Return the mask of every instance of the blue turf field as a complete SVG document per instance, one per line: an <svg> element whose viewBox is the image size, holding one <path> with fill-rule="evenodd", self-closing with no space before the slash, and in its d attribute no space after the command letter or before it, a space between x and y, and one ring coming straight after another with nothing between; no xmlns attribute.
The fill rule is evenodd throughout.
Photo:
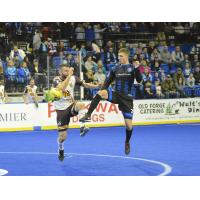
<svg viewBox="0 0 200 200"><path fill-rule="evenodd" d="M130 175L138 176L143 175L147 176L162 175L180 176L185 175L200 175L200 126L197 124L192 125L165 125L143 126L135 127L131 143L132 148L129 156L124 156L124 149L125 131L124 127L92 128L86 137L80 137L78 128L69 130L68 138L65 144L66 159L61 163L57 158L57 131L41 131L6 133L0 133L0 174L3 173L2 169L8 171L7 175L13 176L17 175L21 176L32 175L32 176L39 175L44 176L48 175L52 176L59 175L57 176L70 175L74 176L83 175L94 176L117 175L121 176Z"/></svg>

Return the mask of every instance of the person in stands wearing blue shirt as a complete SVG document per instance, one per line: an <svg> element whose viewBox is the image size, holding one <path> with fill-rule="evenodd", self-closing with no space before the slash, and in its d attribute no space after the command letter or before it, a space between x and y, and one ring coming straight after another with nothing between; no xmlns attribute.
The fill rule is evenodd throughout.
<svg viewBox="0 0 200 200"><path fill-rule="evenodd" d="M16 87L16 82L17 70L15 66L14 67L14 62L12 60L8 60L8 65L5 71L6 83L6 91L11 92L15 92L16 88L15 85Z"/></svg>
<svg viewBox="0 0 200 200"><path fill-rule="evenodd" d="M148 68L146 68L145 67L144 72L142 75L142 79L145 84L147 81L153 82L152 81L153 79L151 74L149 72Z"/></svg>
<svg viewBox="0 0 200 200"><path fill-rule="evenodd" d="M29 68L28 70L27 64L26 62L22 62L20 67L17 70L17 77L18 91L21 92L25 89L24 88L28 83L30 79L31 78Z"/></svg>
<svg viewBox="0 0 200 200"><path fill-rule="evenodd" d="M105 53L105 60L106 64L112 64L117 62L117 58L114 52L112 47L108 48L110 49Z"/></svg>
<svg viewBox="0 0 200 200"><path fill-rule="evenodd" d="M154 85L156 81L161 81L159 82L163 81L161 79L161 72L155 72L155 73L152 77L152 82Z"/></svg>
<svg viewBox="0 0 200 200"><path fill-rule="evenodd" d="M175 47L176 49L174 41L170 41L170 46L169 44L168 50L170 54L174 51L175 51Z"/></svg>
<svg viewBox="0 0 200 200"><path fill-rule="evenodd" d="M107 78L104 83L101 89L93 99L91 103L87 113L80 120L81 122L90 121L90 118L92 113L102 99L109 101L115 104L118 104L119 110L121 110L124 118L126 129L125 151L125 155L130 153L130 139L132 135L132 131L133 129L132 125L133 109L133 99L132 90L133 84L135 80L140 83L142 79L141 75L138 69L131 64L129 62L129 56L130 52L129 50L125 48L121 48L118 53L119 60L119 64L117 64L113 67L109 73ZM115 79L115 88L113 91L108 89L110 85Z"/></svg>
<svg viewBox="0 0 200 200"><path fill-rule="evenodd" d="M150 57L147 50L147 47L144 47L142 51L142 54L144 58L147 62L150 62Z"/></svg>
<svg viewBox="0 0 200 200"><path fill-rule="evenodd" d="M91 25L87 25L89 26L85 29L85 39L88 43L90 41L91 42L95 40L95 34L92 26Z"/></svg>

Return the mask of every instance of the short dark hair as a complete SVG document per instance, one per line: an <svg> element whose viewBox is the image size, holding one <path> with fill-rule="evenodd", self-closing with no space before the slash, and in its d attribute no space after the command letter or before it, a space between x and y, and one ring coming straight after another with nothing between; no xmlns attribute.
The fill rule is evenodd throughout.
<svg viewBox="0 0 200 200"><path fill-rule="evenodd" d="M127 55L128 57L130 54L130 53L129 49L125 48L121 48L119 51L119 53L123 53Z"/></svg>

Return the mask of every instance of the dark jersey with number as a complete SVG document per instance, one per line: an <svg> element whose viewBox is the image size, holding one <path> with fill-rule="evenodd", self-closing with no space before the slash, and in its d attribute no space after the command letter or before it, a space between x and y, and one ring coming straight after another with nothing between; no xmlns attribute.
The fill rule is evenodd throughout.
<svg viewBox="0 0 200 200"><path fill-rule="evenodd" d="M137 82L141 82L142 78L138 68L133 68L135 67L131 64L121 65L123 64L118 64L112 68L110 72L109 72L105 82L102 87L102 89L107 89L112 82L115 81L115 85L114 90L115 91L125 96L128 96L133 97L132 94L132 88L135 80L135 78Z"/></svg>

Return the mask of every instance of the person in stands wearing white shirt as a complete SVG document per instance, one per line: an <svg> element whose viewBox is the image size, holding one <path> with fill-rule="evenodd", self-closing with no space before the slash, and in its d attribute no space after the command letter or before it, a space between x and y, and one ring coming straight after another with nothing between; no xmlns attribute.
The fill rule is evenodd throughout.
<svg viewBox="0 0 200 200"><path fill-rule="evenodd" d="M22 49L18 49L17 45L14 45L13 50L11 50L10 55L10 59L13 60L17 58L19 61L23 61L26 55L24 51Z"/></svg>
<svg viewBox="0 0 200 200"><path fill-rule="evenodd" d="M103 39L102 33L108 28L105 28L101 29L101 25L99 24L95 25L94 25L95 39L96 43L101 46L102 46L103 42L102 43Z"/></svg>
<svg viewBox="0 0 200 200"><path fill-rule="evenodd" d="M156 81L155 82L156 96L156 98L160 98L158 99L163 98L164 98L164 94L162 93L162 89L161 84L159 80L158 80Z"/></svg>
<svg viewBox="0 0 200 200"><path fill-rule="evenodd" d="M26 86L24 91L23 98L25 104L34 103L37 108L38 106L38 102L37 89L37 85L36 87L34 79L31 79L29 83L30 84Z"/></svg>
<svg viewBox="0 0 200 200"><path fill-rule="evenodd" d="M97 71L94 76L94 81L98 83L99 85L103 85L104 81L105 83L106 76L103 72L103 68L100 66L99 66Z"/></svg>
<svg viewBox="0 0 200 200"><path fill-rule="evenodd" d="M64 141L66 140L68 127L69 127L70 118L79 114L81 114L79 112L85 109L85 107L84 103L80 102L76 102L74 99L74 91L75 85L84 86L82 87L89 88L98 88L99 86L100 85L95 85L91 83L85 83L85 81L80 80L78 77L73 75L74 69L75 68L70 67L67 65L61 65L61 67L59 73L60 75L54 78L53 83L53 89L61 92L62 94L60 98L54 100L54 105L57 115L58 137L58 153L59 153L58 157L60 161L64 161ZM84 136L89 129L88 129L83 123L80 132L80 136Z"/></svg>
<svg viewBox="0 0 200 200"><path fill-rule="evenodd" d="M0 104L5 103L9 102L8 101L8 97L6 92L5 91L4 80L0 80Z"/></svg>
<svg viewBox="0 0 200 200"><path fill-rule="evenodd" d="M78 24L78 25L75 30L76 38L77 41L84 41L85 39L85 30L82 24Z"/></svg>
<svg viewBox="0 0 200 200"><path fill-rule="evenodd" d="M195 79L192 73L191 72L189 76L186 80L186 85L190 87L194 87L195 85Z"/></svg>
<svg viewBox="0 0 200 200"><path fill-rule="evenodd" d="M180 67L182 62L184 61L184 57L183 53L180 48L180 46L176 46L175 51L172 52L172 59L173 63L177 66L175 67Z"/></svg>
<svg viewBox="0 0 200 200"><path fill-rule="evenodd" d="M41 40L42 34L37 30L36 32L35 30L35 35L33 37L33 50L34 52L38 52L41 44Z"/></svg>

